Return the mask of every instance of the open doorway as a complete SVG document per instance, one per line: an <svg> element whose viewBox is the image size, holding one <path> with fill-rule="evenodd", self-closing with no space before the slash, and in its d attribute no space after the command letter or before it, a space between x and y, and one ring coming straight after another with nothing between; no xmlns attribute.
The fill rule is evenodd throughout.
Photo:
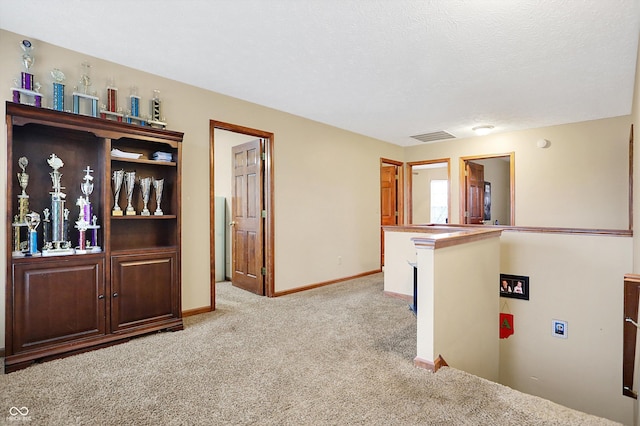
<svg viewBox="0 0 640 426"><path fill-rule="evenodd" d="M408 193L407 220L408 224L443 224L450 223L450 180L450 159L438 159L407 163L408 170L407 183Z"/></svg>
<svg viewBox="0 0 640 426"><path fill-rule="evenodd" d="M250 276L254 281L255 293L272 297L274 293L274 223L273 200L273 169L272 162L274 137L272 133L217 121L210 120L210 244L211 306L215 310L215 282L225 280L233 281L235 272L239 271L246 274L237 281L241 282ZM259 190L248 201L247 193L237 189L247 186L235 183L252 181ZM251 214L237 218L240 211L247 211L247 207ZM233 240L238 235L249 235L233 244ZM246 216L251 216L251 224L247 223ZM245 175L236 176L238 170ZM247 230L246 226L253 227Z"/></svg>
<svg viewBox="0 0 640 426"><path fill-rule="evenodd" d="M489 224L507 226L515 226L515 210L514 153L472 157L460 157L460 224Z"/></svg>

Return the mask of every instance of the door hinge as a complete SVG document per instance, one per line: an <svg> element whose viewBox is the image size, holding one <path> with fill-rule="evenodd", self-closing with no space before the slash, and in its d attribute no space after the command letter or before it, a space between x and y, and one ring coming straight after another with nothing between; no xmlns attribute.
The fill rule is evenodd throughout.
<svg viewBox="0 0 640 426"><path fill-rule="evenodd" d="M394 214L396 218L397 217L399 216L399 212L397 211L396 210Z"/></svg>
<svg viewBox="0 0 640 426"><path fill-rule="evenodd" d="M266 267L262 267L261 269L261 273L264 277L265 276L267 275L267 271Z"/></svg>
<svg viewBox="0 0 640 426"><path fill-rule="evenodd" d="M261 158L263 161L266 160L266 153L264 152L261 153Z"/></svg>
<svg viewBox="0 0 640 426"><path fill-rule="evenodd" d="M266 218L267 216L267 212L266 210L262 210L261 212L261 216L262 218Z"/></svg>
<svg viewBox="0 0 640 426"><path fill-rule="evenodd" d="M469 217L469 212L467 211L464 212L464 217L467 218Z"/></svg>

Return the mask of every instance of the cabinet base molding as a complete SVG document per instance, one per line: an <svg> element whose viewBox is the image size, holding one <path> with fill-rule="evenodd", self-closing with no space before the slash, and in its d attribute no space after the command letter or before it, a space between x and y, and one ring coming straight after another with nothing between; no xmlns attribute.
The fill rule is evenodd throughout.
<svg viewBox="0 0 640 426"><path fill-rule="evenodd" d="M30 366L35 364L63 358L127 342L136 337L161 332L172 332L179 331L184 329L182 319L178 319L166 324L156 326L142 330L131 331L120 335L107 335L101 338L88 340L84 342L75 342L65 346L58 345L50 348L43 348L39 350L12 355L5 358L5 364L4 369L5 373L10 373Z"/></svg>

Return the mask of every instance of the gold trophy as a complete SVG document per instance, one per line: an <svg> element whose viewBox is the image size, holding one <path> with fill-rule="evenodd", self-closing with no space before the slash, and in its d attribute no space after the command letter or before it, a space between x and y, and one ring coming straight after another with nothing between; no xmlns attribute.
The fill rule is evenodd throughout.
<svg viewBox="0 0 640 426"><path fill-rule="evenodd" d="M18 196L19 206L19 214L18 219L20 223L24 223L26 215L29 210L29 197L26 192L27 187L29 182L29 176L26 172L26 167L28 164L28 159L25 157L19 157L18 164L22 171L23 172L17 173L17 177L19 185L22 190L21 194Z"/></svg>

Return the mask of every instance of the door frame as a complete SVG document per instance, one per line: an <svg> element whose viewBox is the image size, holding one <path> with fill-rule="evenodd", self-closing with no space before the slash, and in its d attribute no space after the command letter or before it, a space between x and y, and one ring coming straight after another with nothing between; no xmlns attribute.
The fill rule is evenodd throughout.
<svg viewBox="0 0 640 426"><path fill-rule="evenodd" d="M275 297L274 268L274 250L275 244L274 223L275 219L274 202L274 169L273 165L274 133L215 120L210 120L210 141L209 145L210 163L209 172L210 184L209 201L210 207L209 217L210 239L210 279L211 309L215 311L215 181L214 177L215 141L214 133L216 129L249 135L264 139L264 151L263 196L266 215L264 226L263 245L266 272L265 279L265 297Z"/></svg>
<svg viewBox="0 0 640 426"><path fill-rule="evenodd" d="M466 187L465 177L466 163L470 161L497 158L504 157L508 157L510 162L510 226L515 226L515 152L507 152L509 153L489 154L475 156L459 157L459 191L460 196L459 201L459 224L465 224L464 216L467 205L467 201L465 195L465 185Z"/></svg>

